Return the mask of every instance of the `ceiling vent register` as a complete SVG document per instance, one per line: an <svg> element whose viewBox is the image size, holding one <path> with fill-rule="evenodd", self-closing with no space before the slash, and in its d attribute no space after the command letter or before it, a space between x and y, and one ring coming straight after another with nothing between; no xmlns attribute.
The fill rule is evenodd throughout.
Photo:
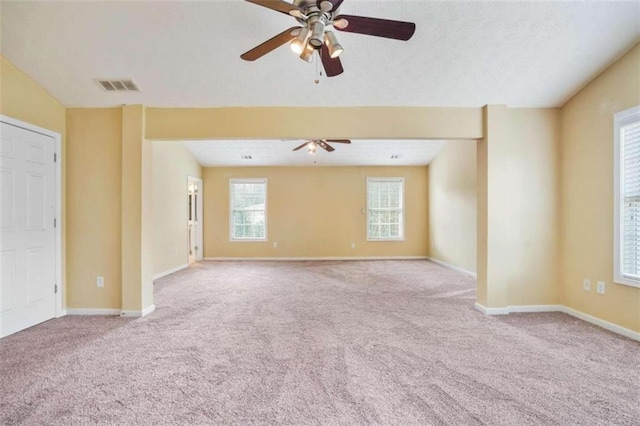
<svg viewBox="0 0 640 426"><path fill-rule="evenodd" d="M140 91L136 83L131 79L96 79L97 84L105 91L110 92L140 92Z"/></svg>

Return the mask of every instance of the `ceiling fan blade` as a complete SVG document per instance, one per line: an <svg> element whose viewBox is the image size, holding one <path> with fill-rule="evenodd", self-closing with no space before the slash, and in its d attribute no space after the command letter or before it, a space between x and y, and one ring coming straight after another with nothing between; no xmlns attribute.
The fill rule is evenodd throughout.
<svg viewBox="0 0 640 426"><path fill-rule="evenodd" d="M298 35L293 31L301 27L292 27L288 29L270 39L241 55L241 58L247 61L254 61L275 49L295 38Z"/></svg>
<svg viewBox="0 0 640 426"><path fill-rule="evenodd" d="M415 31L416 27L415 23L382 19L348 15L340 15L334 18L335 21L343 19L347 21L346 27L334 27L339 31L356 33L406 41L412 37Z"/></svg>
<svg viewBox="0 0 640 426"><path fill-rule="evenodd" d="M293 151L296 151L301 149L308 145L309 142L306 142L301 145L293 149Z"/></svg>
<svg viewBox="0 0 640 426"><path fill-rule="evenodd" d="M279 0L244 0L246 1L255 4L289 15L295 16L304 15L303 11L297 6L291 3Z"/></svg>
<svg viewBox="0 0 640 426"><path fill-rule="evenodd" d="M317 0L317 4L320 9L328 12L329 11L334 11L338 9L344 0ZM328 6L323 6L323 3L328 3L332 4L331 5L330 9Z"/></svg>
<svg viewBox="0 0 640 426"><path fill-rule="evenodd" d="M332 152L336 150L331 146L328 144L327 144L325 140L319 140L317 143L318 145L324 149L329 152Z"/></svg>
<svg viewBox="0 0 640 426"><path fill-rule="evenodd" d="M342 139L327 139L325 140L326 142L337 143L350 144L351 142L350 140Z"/></svg>
<svg viewBox="0 0 640 426"><path fill-rule="evenodd" d="M320 53L321 58L327 77L333 77L342 74L344 71L341 62L339 58L331 58L329 52L328 47L323 43L321 54Z"/></svg>

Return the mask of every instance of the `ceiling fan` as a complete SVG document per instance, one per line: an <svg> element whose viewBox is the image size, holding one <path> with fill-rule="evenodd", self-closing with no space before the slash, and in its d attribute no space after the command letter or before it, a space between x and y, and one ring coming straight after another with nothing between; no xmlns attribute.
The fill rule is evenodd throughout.
<svg viewBox="0 0 640 426"><path fill-rule="evenodd" d="M349 144L352 142L350 140L342 139L310 139L301 145L293 149L293 151L297 151L305 147L307 147L308 154L315 154L316 150L318 146L324 149L328 152L332 152L336 149L330 145L326 142L336 143Z"/></svg>
<svg viewBox="0 0 640 426"><path fill-rule="evenodd" d="M416 27L415 23L357 16L339 14L339 9L344 0L295 0L291 3L281 0L245 0L247 1L294 17L300 25L292 27L241 55L242 60L254 61L289 41L293 52L300 55L300 58L312 63L314 52L318 51L327 76L331 77L339 75L344 71L339 57L344 50L333 31L327 28L332 27L339 31L356 33L406 41L412 37Z"/></svg>

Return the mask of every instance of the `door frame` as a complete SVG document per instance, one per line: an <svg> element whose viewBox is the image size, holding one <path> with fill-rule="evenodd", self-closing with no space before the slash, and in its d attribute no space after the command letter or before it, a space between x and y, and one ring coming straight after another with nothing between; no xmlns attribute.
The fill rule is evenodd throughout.
<svg viewBox="0 0 640 426"><path fill-rule="evenodd" d="M62 240L62 229L63 225L62 214L62 169L63 153L61 147L61 134L35 125L0 114L0 122L17 127L53 138L54 142L54 153L56 156L56 160L54 164L55 184L55 220L56 220L54 249L55 253L55 278L56 282L52 284L59 286L55 295L55 319L66 315L66 311L64 308L62 294L66 289L66 284L63 279L62 267L63 263Z"/></svg>
<svg viewBox="0 0 640 426"><path fill-rule="evenodd" d="M197 235L198 247L199 249L195 258L195 263L204 259L204 251L203 228L203 222L204 224L203 215L203 180L197 177L188 175L187 178L187 194L189 190L189 186L192 182L196 182L198 186L198 190L197 194L198 200L196 211L198 219ZM189 246L187 253L189 262ZM188 216L188 209L187 211L187 218Z"/></svg>

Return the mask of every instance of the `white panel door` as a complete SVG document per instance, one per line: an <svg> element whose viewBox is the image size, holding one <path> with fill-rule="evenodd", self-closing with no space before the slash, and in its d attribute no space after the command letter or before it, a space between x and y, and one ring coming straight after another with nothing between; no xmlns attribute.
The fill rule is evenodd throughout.
<svg viewBox="0 0 640 426"><path fill-rule="evenodd" d="M56 305L54 289L55 279L55 236L54 221L56 196L55 191L54 138L4 123L0 123L0 281L0 338L55 317Z"/></svg>

